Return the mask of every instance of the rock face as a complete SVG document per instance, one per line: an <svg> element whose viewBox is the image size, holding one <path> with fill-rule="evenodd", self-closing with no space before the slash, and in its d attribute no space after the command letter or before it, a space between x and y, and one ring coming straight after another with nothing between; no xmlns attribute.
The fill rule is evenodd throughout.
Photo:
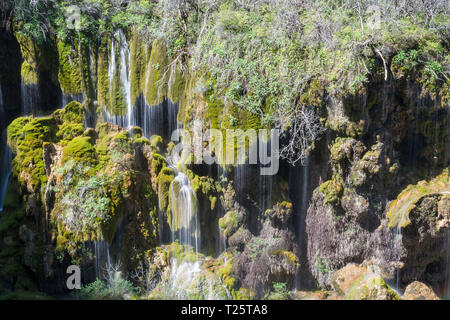
<svg viewBox="0 0 450 320"><path fill-rule="evenodd" d="M446 272L443 268L448 264L448 235L447 194L450 189L447 169L449 165L448 154L441 154L442 158L438 161L428 153L434 144L433 135L449 137L448 122L441 113L448 115L448 109L439 105L439 97L435 98L419 92L417 87L405 86L404 79L395 79L387 84L387 95L393 99L388 101L377 91L378 85L373 82L364 95L370 102L371 111L365 115L367 105L355 101L356 97L333 100L327 109L329 130L328 143L330 157L321 165L329 168L321 183L313 192L305 220L306 227L307 265L318 287L330 289L332 273L351 263L361 264L366 260L373 259L389 281L397 281L402 289L413 280L423 280L437 287L443 283ZM431 132L422 128L423 123L431 120L436 115L444 124L444 132ZM404 97L420 95L427 104L422 105L390 95L401 92ZM434 151L438 153L447 148L439 142ZM415 150L405 154L405 144L414 146ZM422 144L414 144L420 136ZM418 111L420 115L411 113L410 109ZM384 112L380 113L382 104ZM399 115L404 117L401 121Z"/></svg>
<svg viewBox="0 0 450 320"><path fill-rule="evenodd" d="M273 209L267 210L262 221L262 227L258 234L254 235L246 228L244 223L246 218L242 210L235 208L236 211L229 211L221 221L221 227L224 228L226 239L230 247L227 251L233 253L233 273L241 286L250 290L259 298L271 289L273 283L287 283L292 286L293 278L300 267L300 263L298 257L298 250L293 232L287 227L292 216L292 204L288 202L276 204Z"/></svg>
<svg viewBox="0 0 450 320"><path fill-rule="evenodd" d="M400 299L387 282L406 289L404 299L435 299L448 280L450 260L450 177L448 82L438 82L445 89L431 94L416 71L406 74L402 67L388 68L386 77L379 77L381 62L372 57L370 75L359 90L334 95L315 79L306 80L304 95L291 99L318 109L325 132L311 149L312 164L301 168L280 162L280 172L272 177L260 176L260 167L248 165L227 165L223 166L189 165L180 169L167 163L167 152L174 146L163 139L176 127L192 128L194 124L202 130L257 129L272 125L270 112L260 118L259 112L251 112L231 97L237 95L254 100L265 109L272 109L272 97L263 94L266 84L260 83L261 92L249 92L238 84L221 92L215 92L217 79L195 72L177 61L170 61L164 41L144 42L144 35L132 29L93 41L86 35L78 35L82 43L50 40L47 45L37 45L30 39L17 36L0 26L0 80L7 122L0 118L0 129L13 120L8 129L8 142L15 155L12 174L0 220L0 293L13 290L40 290L50 293L64 292L65 267L73 263L81 264L85 281L93 281L106 260L121 261L121 270L130 275L144 263L159 281L154 297L159 298L170 284L173 266L187 270L201 259L203 272L192 276L194 292L201 291L201 281L205 280L225 298L374 299ZM173 183L179 169L187 175L194 194L199 219L201 258L185 252L180 244L172 243L174 195L181 191ZM47 114L69 98L84 99L83 105L75 101L45 117L18 117L21 106L21 83L40 92L38 103ZM448 52L448 45L427 39L430 47ZM396 60L393 51L385 48L388 67ZM298 290L320 289L316 292L294 291L298 281L309 286ZM156 128L163 132L148 139L143 135ZM204 293L191 293L182 297L206 298ZM410 60L406 52L398 52L397 60ZM301 179L289 174L305 169ZM223 147L218 144L212 150L218 156ZM200 156L202 150L194 148L193 155ZM211 147L213 141L202 141Z"/></svg>
<svg viewBox="0 0 450 320"><path fill-rule="evenodd" d="M439 300L438 296L437 296L431 288L423 283L416 281L414 281L406 287L403 297L406 300Z"/></svg>
<svg viewBox="0 0 450 320"><path fill-rule="evenodd" d="M374 273L366 268L352 264L350 264L335 272L332 277L332 285L335 291L341 296L348 300L398 300L400 298L385 282L379 275Z"/></svg>
<svg viewBox="0 0 450 320"><path fill-rule="evenodd" d="M81 266L84 281L93 281L101 266L97 250L103 241L109 245L108 254L114 261L120 253L122 269L129 272L137 266L135 259L155 246L159 240L158 229L157 196L151 185L151 177L158 175L164 164L157 167L148 164L156 161L152 155L150 142L143 138L140 130L128 132L117 126L109 124L99 124L96 129L83 130L84 110L80 103L73 102L46 118L25 117L16 119L9 127L9 143L16 156L12 176L17 179L10 187L11 196L16 192L21 195L22 200L7 201L2 216L3 223L0 235L5 236L15 244L20 243L20 247L24 248L23 263L27 271L22 272L20 268L5 269L0 278L6 289L21 289L21 282L34 278L40 288L49 292L59 292L64 282L59 280L66 267L75 261ZM0 263L21 257L20 251L10 250L16 246L9 246L0 259Z"/></svg>

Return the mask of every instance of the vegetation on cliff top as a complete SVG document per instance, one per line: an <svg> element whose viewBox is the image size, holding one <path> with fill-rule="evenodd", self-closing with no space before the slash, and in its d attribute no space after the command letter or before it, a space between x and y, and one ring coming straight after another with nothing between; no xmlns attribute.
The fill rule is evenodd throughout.
<svg viewBox="0 0 450 320"><path fill-rule="evenodd" d="M6 12L13 9L13 16L20 32L40 42L45 41L55 35L60 41L76 43L80 35L101 39L107 35L111 36L118 29L137 28L141 39L149 45L158 38L165 42L170 63L166 65L155 65L153 75L158 78L171 68L185 73L189 71L207 75L207 85L216 93L222 93L223 108L237 107L259 118L258 125L279 127L287 131L291 143L280 153L292 162L305 158L321 131L316 106L320 106L328 96L343 96L362 92L372 79L387 79L391 74L398 78L407 77L421 82L425 92L443 97L443 104L449 99L449 52L448 44L449 16L446 1L411 1L397 2L368 0L334 1L266 0L262 1L210 0L109 1L75 0L60 1L48 0L34 1L30 8L27 1L9 0L2 3L0 9ZM65 19L75 13L70 5L78 6L80 15L78 30L72 28L73 19ZM79 85L79 77L75 75L67 85L69 92ZM152 101L158 102L153 89L145 95Z"/></svg>

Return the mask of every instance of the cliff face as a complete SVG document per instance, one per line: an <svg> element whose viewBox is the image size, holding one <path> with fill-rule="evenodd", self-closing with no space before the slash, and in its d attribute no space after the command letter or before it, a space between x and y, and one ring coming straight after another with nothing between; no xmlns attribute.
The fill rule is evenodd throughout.
<svg viewBox="0 0 450 320"><path fill-rule="evenodd" d="M14 52L0 68L3 99L8 117L8 144L14 155L13 168L0 218L0 293L41 290L46 293L67 293L65 286L66 268L72 264L81 265L85 285L103 276L104 268L112 264L138 286L150 271L155 283L145 285L149 298L164 298L171 270L184 270L175 261L202 265L192 278L207 281L214 292L207 292L202 288L187 288L185 297L256 298L306 298L308 294L288 292L297 289L320 289L334 291L321 297L398 299L388 284L401 290L414 281L425 281L438 293L444 292L448 277L450 233L449 210L450 110L445 93L430 93L416 76L397 68L395 55L389 57L388 79L376 75L357 93L332 95L319 88L310 91L324 129L304 163L294 166L283 161L276 176L260 177L258 165L208 166L204 164L177 167L170 164L170 133L179 126L191 131L195 123L201 123L204 129L259 129L267 126L260 117L231 103L222 92L214 91L214 78L191 68L187 62L172 61L163 41L145 42L139 32L131 30L114 32L114 37L96 42L85 36L71 42L53 40L42 46L18 35L1 33L2 47ZM182 248L178 232L192 231L193 216L186 218L178 211L179 205L191 203L200 235L191 236L199 250ZM177 178L182 170L189 180L186 190ZM372 294L367 297L362 294L368 287ZM138 271L146 274L136 278Z"/></svg>
<svg viewBox="0 0 450 320"><path fill-rule="evenodd" d="M425 280L436 285L442 280L430 280L438 274L444 274L448 258L446 243L448 229L435 227L422 230L420 241L412 225L420 224L416 219L423 219L417 212L411 217L411 212L421 211L415 204L425 200L432 195L436 196L426 211L430 224L443 226L446 222L445 213L438 211L437 202L444 198L448 187L448 169L449 154L448 107L442 105L439 97L433 98L420 92L416 84L399 77L380 84L372 83L364 96L332 102L328 110L329 131L328 140L329 151L328 172L323 178L324 182L314 190L306 219L306 226L309 269L322 286L329 286L333 272L348 263L361 263L368 260L376 260L376 264L386 272L384 278L403 287L414 279ZM399 193L408 186L415 191ZM358 127L358 132L348 131L353 127ZM430 242L435 249L429 250ZM405 232L406 228L412 232Z"/></svg>

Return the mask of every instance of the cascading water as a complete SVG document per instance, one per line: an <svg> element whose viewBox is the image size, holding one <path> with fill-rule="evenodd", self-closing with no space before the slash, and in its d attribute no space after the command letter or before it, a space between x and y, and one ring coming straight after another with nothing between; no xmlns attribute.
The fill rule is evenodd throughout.
<svg viewBox="0 0 450 320"><path fill-rule="evenodd" d="M450 300L450 230L448 230L445 237L444 249L447 254L447 258L445 272L445 282L443 292L442 299L449 300Z"/></svg>
<svg viewBox="0 0 450 320"><path fill-rule="evenodd" d="M393 242L392 247L392 252L399 252L401 251L402 241L402 233L401 228L398 227L394 227L392 231L393 238L392 239ZM392 287L397 293L401 294L400 281L401 274L400 273L400 269L401 268L397 267L395 277L395 283Z"/></svg>
<svg viewBox="0 0 450 320"><path fill-rule="evenodd" d="M3 95L2 90L0 85L0 130L4 130L2 129L5 128L6 124L6 114L4 108L3 99Z"/></svg>
<svg viewBox="0 0 450 320"><path fill-rule="evenodd" d="M4 200L6 193L9 179L11 171L11 164L13 156L10 148L6 142L5 142L4 146L4 150L2 154L2 158L0 172L0 214L3 210L3 206Z"/></svg>
<svg viewBox="0 0 450 320"><path fill-rule="evenodd" d="M1 160L0 175L0 214L3 210L3 205L9 179L10 174L11 172L12 152L6 141L6 129L2 136L2 140L1 142L4 147L3 153L0 153ZM0 88L0 131L6 126L4 105L3 104L3 97L1 87Z"/></svg>
<svg viewBox="0 0 450 320"><path fill-rule="evenodd" d="M95 271L96 277L100 279L104 279L112 264L111 259L110 248L107 242L103 240L93 242L95 258Z"/></svg>
<svg viewBox="0 0 450 320"><path fill-rule="evenodd" d="M216 249L217 247L217 252L219 255L226 251L227 247L226 240L226 238L224 234L221 230L219 224L217 223L216 231L218 235L217 240ZM217 167L217 175L216 179L220 182L223 189L227 188L226 187L225 183L223 183L225 176L225 171L219 164ZM223 197L220 197L221 205L219 205L218 210L218 219L222 218L226 213L225 210L225 202Z"/></svg>
<svg viewBox="0 0 450 320"><path fill-rule="evenodd" d="M135 124L132 118L132 110L133 108L131 98L131 90L129 66L130 60L130 51L124 34L122 30L118 30L117 33L119 40L120 64L120 77L124 94L124 97L127 108L127 121L128 127L129 127Z"/></svg>
<svg viewBox="0 0 450 320"><path fill-rule="evenodd" d="M40 101L39 88L37 84L24 84L22 81L21 88L21 96L22 108L21 115L35 115L39 113L40 109Z"/></svg>
<svg viewBox="0 0 450 320"><path fill-rule="evenodd" d="M73 101L76 101L82 103L84 100L84 94L74 94L72 95L62 94L61 99L61 107L63 107L67 105L69 103Z"/></svg>
<svg viewBox="0 0 450 320"><path fill-rule="evenodd" d="M189 179L183 172L178 172L177 176L171 184L170 188L171 196L171 201L172 219L171 223L172 237L172 242L178 240L180 244L192 247L196 253L197 257L200 247L200 231L198 219L196 199L193 189L191 188Z"/></svg>

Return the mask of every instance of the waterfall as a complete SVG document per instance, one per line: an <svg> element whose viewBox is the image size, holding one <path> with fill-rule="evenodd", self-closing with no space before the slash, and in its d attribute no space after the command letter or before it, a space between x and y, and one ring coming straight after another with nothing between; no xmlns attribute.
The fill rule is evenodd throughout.
<svg viewBox="0 0 450 320"><path fill-rule="evenodd" d="M189 291L196 276L201 272L200 263L197 261L193 263L187 262L178 263L177 259L172 259L171 264L171 269L169 283L169 289L168 296L174 299L186 299L189 295Z"/></svg>
<svg viewBox="0 0 450 320"><path fill-rule="evenodd" d="M443 284L442 294L441 295L441 299L446 300L450 300L450 230L447 230L444 241L444 251L446 254L445 276L445 280Z"/></svg>
<svg viewBox="0 0 450 320"><path fill-rule="evenodd" d="M116 40L119 50L120 66L119 75L122 91L127 110L127 114L124 116L111 116L104 118L105 121L114 123L124 127L129 127L135 124L133 120L132 113L131 88L129 65L130 65L130 52L125 35L122 30L118 30L115 34L111 42L111 48L109 60L108 75L109 83L109 87L113 89L113 81L116 74L116 57L115 48ZM114 94L113 91L109 92L109 93L112 98Z"/></svg>
<svg viewBox="0 0 450 320"><path fill-rule="evenodd" d="M134 125L132 117L132 107L133 109L131 98L131 90L129 66L130 62L130 51L123 31L120 28L117 32L119 39L120 64L120 76L124 94L125 102L127 106L127 119L128 127Z"/></svg>
<svg viewBox="0 0 450 320"><path fill-rule="evenodd" d="M147 102L143 94L138 97L136 102L132 102L131 91L131 53L123 30L118 30L111 42L108 71L109 87L113 89L113 80L117 72L117 64L115 51L118 44L119 50L119 77L125 104L127 108L127 113L122 115L117 115L111 114L103 107L102 114L103 120L126 128L128 127L135 126L142 128L145 137L149 137L155 134L162 136L166 140L170 139L172 132L180 126L177 119L180 104L172 102L169 98L159 104L150 106ZM108 95L112 96L114 94L111 90Z"/></svg>
<svg viewBox="0 0 450 320"><path fill-rule="evenodd" d="M206 276L203 271L199 262L185 262L179 263L176 259L172 259L170 274L168 279L162 290L164 299L170 299L179 300L192 299L193 295L196 299L213 300L231 299L232 297L228 290L218 277Z"/></svg>
<svg viewBox="0 0 450 320"><path fill-rule="evenodd" d="M112 265L111 260L110 248L107 242L103 240L98 240L93 243L94 247L95 261L95 274L98 279L104 279L110 269Z"/></svg>
<svg viewBox="0 0 450 320"><path fill-rule="evenodd" d="M295 213L294 220L295 226L300 257L302 256L302 254L306 256L306 244L304 240L305 228L305 222L308 208L309 200L310 167L310 155L303 162L301 166L290 168L289 181L289 193L290 197L293 201L295 209ZM301 288L303 284L301 274L301 270L299 269L295 276L294 282L297 289Z"/></svg>
<svg viewBox="0 0 450 320"><path fill-rule="evenodd" d="M0 214L3 210L3 206L4 200L6 194L9 178L11 171L11 164L13 156L10 148L6 142L5 140L4 149L4 150L2 154L2 158L0 172Z"/></svg>
<svg viewBox="0 0 450 320"><path fill-rule="evenodd" d="M158 105L150 106L146 103L145 99L142 94L137 100L136 105L130 110L129 110L127 115L111 115L107 110L103 108L102 113L104 121L116 124L123 127L132 126L137 126L141 128L145 137L150 137L155 134L160 136L166 140L170 140L172 132L181 126L177 119L179 107L178 103L173 103L169 98Z"/></svg>
<svg viewBox="0 0 450 320"><path fill-rule="evenodd" d="M179 107L178 103L174 103L169 98L167 101L167 111L168 115L167 118L168 122L167 123L168 133L167 137L170 138L172 132L178 129L179 129L180 125L177 120L178 110L179 112Z"/></svg>
<svg viewBox="0 0 450 320"><path fill-rule="evenodd" d="M6 113L4 109L3 98L3 96L1 86L0 87L0 130L4 130L3 129L6 125Z"/></svg>
<svg viewBox="0 0 450 320"><path fill-rule="evenodd" d="M11 164L13 156L10 147L8 146L6 137L7 137L6 128L2 136L2 141L0 141L4 147L3 151L0 155L1 159L0 166L1 164L0 171L0 214L3 210L3 204L7 189L10 174L12 169ZM0 128L2 131L5 125L6 127L6 122L5 115L6 113L4 109L3 99L1 87L0 88Z"/></svg>
<svg viewBox="0 0 450 320"><path fill-rule="evenodd" d="M218 222L216 228L218 234L217 241L217 254L221 254L226 251L227 247L226 240L226 238L224 234L221 230ZM225 176L225 171L223 167L219 165L217 165L217 173L216 180L220 182L221 186L225 189L226 188L226 184L222 180ZM225 209L225 201L223 197L219 197L220 203L218 207L218 211L217 222L221 218L226 214Z"/></svg>
<svg viewBox="0 0 450 320"><path fill-rule="evenodd" d="M85 97L83 93L79 94L75 94L71 95L67 94L62 94L61 99L61 107L64 107L69 103L73 101L76 101L80 103L83 103Z"/></svg>
<svg viewBox="0 0 450 320"><path fill-rule="evenodd" d="M27 85L22 82L21 87L22 112L21 110L22 116L29 115L34 115L38 114L41 109L40 106L40 97L38 84L31 84Z"/></svg>
<svg viewBox="0 0 450 320"><path fill-rule="evenodd" d="M196 198L193 189L191 188L189 178L184 173L179 172L170 186L170 198L172 214L171 224L172 242L178 240L180 244L193 247L194 250L197 256L200 248L200 231L198 217Z"/></svg>
<svg viewBox="0 0 450 320"><path fill-rule="evenodd" d="M397 252L401 252L402 240L402 232L400 227L394 227L392 231L393 237L393 241L392 250L394 253ZM401 285L400 280L401 276L400 272L400 268L398 265L396 269L395 280L395 284L393 289L397 292L399 293L401 292L400 287Z"/></svg>
<svg viewBox="0 0 450 320"><path fill-rule="evenodd" d="M308 208L308 195L310 163L310 158L309 156L305 159L304 163L301 168L301 179L300 202L300 221L304 221L306 217L307 212ZM303 236L304 230L304 225L300 222L299 229L299 235L300 245Z"/></svg>

